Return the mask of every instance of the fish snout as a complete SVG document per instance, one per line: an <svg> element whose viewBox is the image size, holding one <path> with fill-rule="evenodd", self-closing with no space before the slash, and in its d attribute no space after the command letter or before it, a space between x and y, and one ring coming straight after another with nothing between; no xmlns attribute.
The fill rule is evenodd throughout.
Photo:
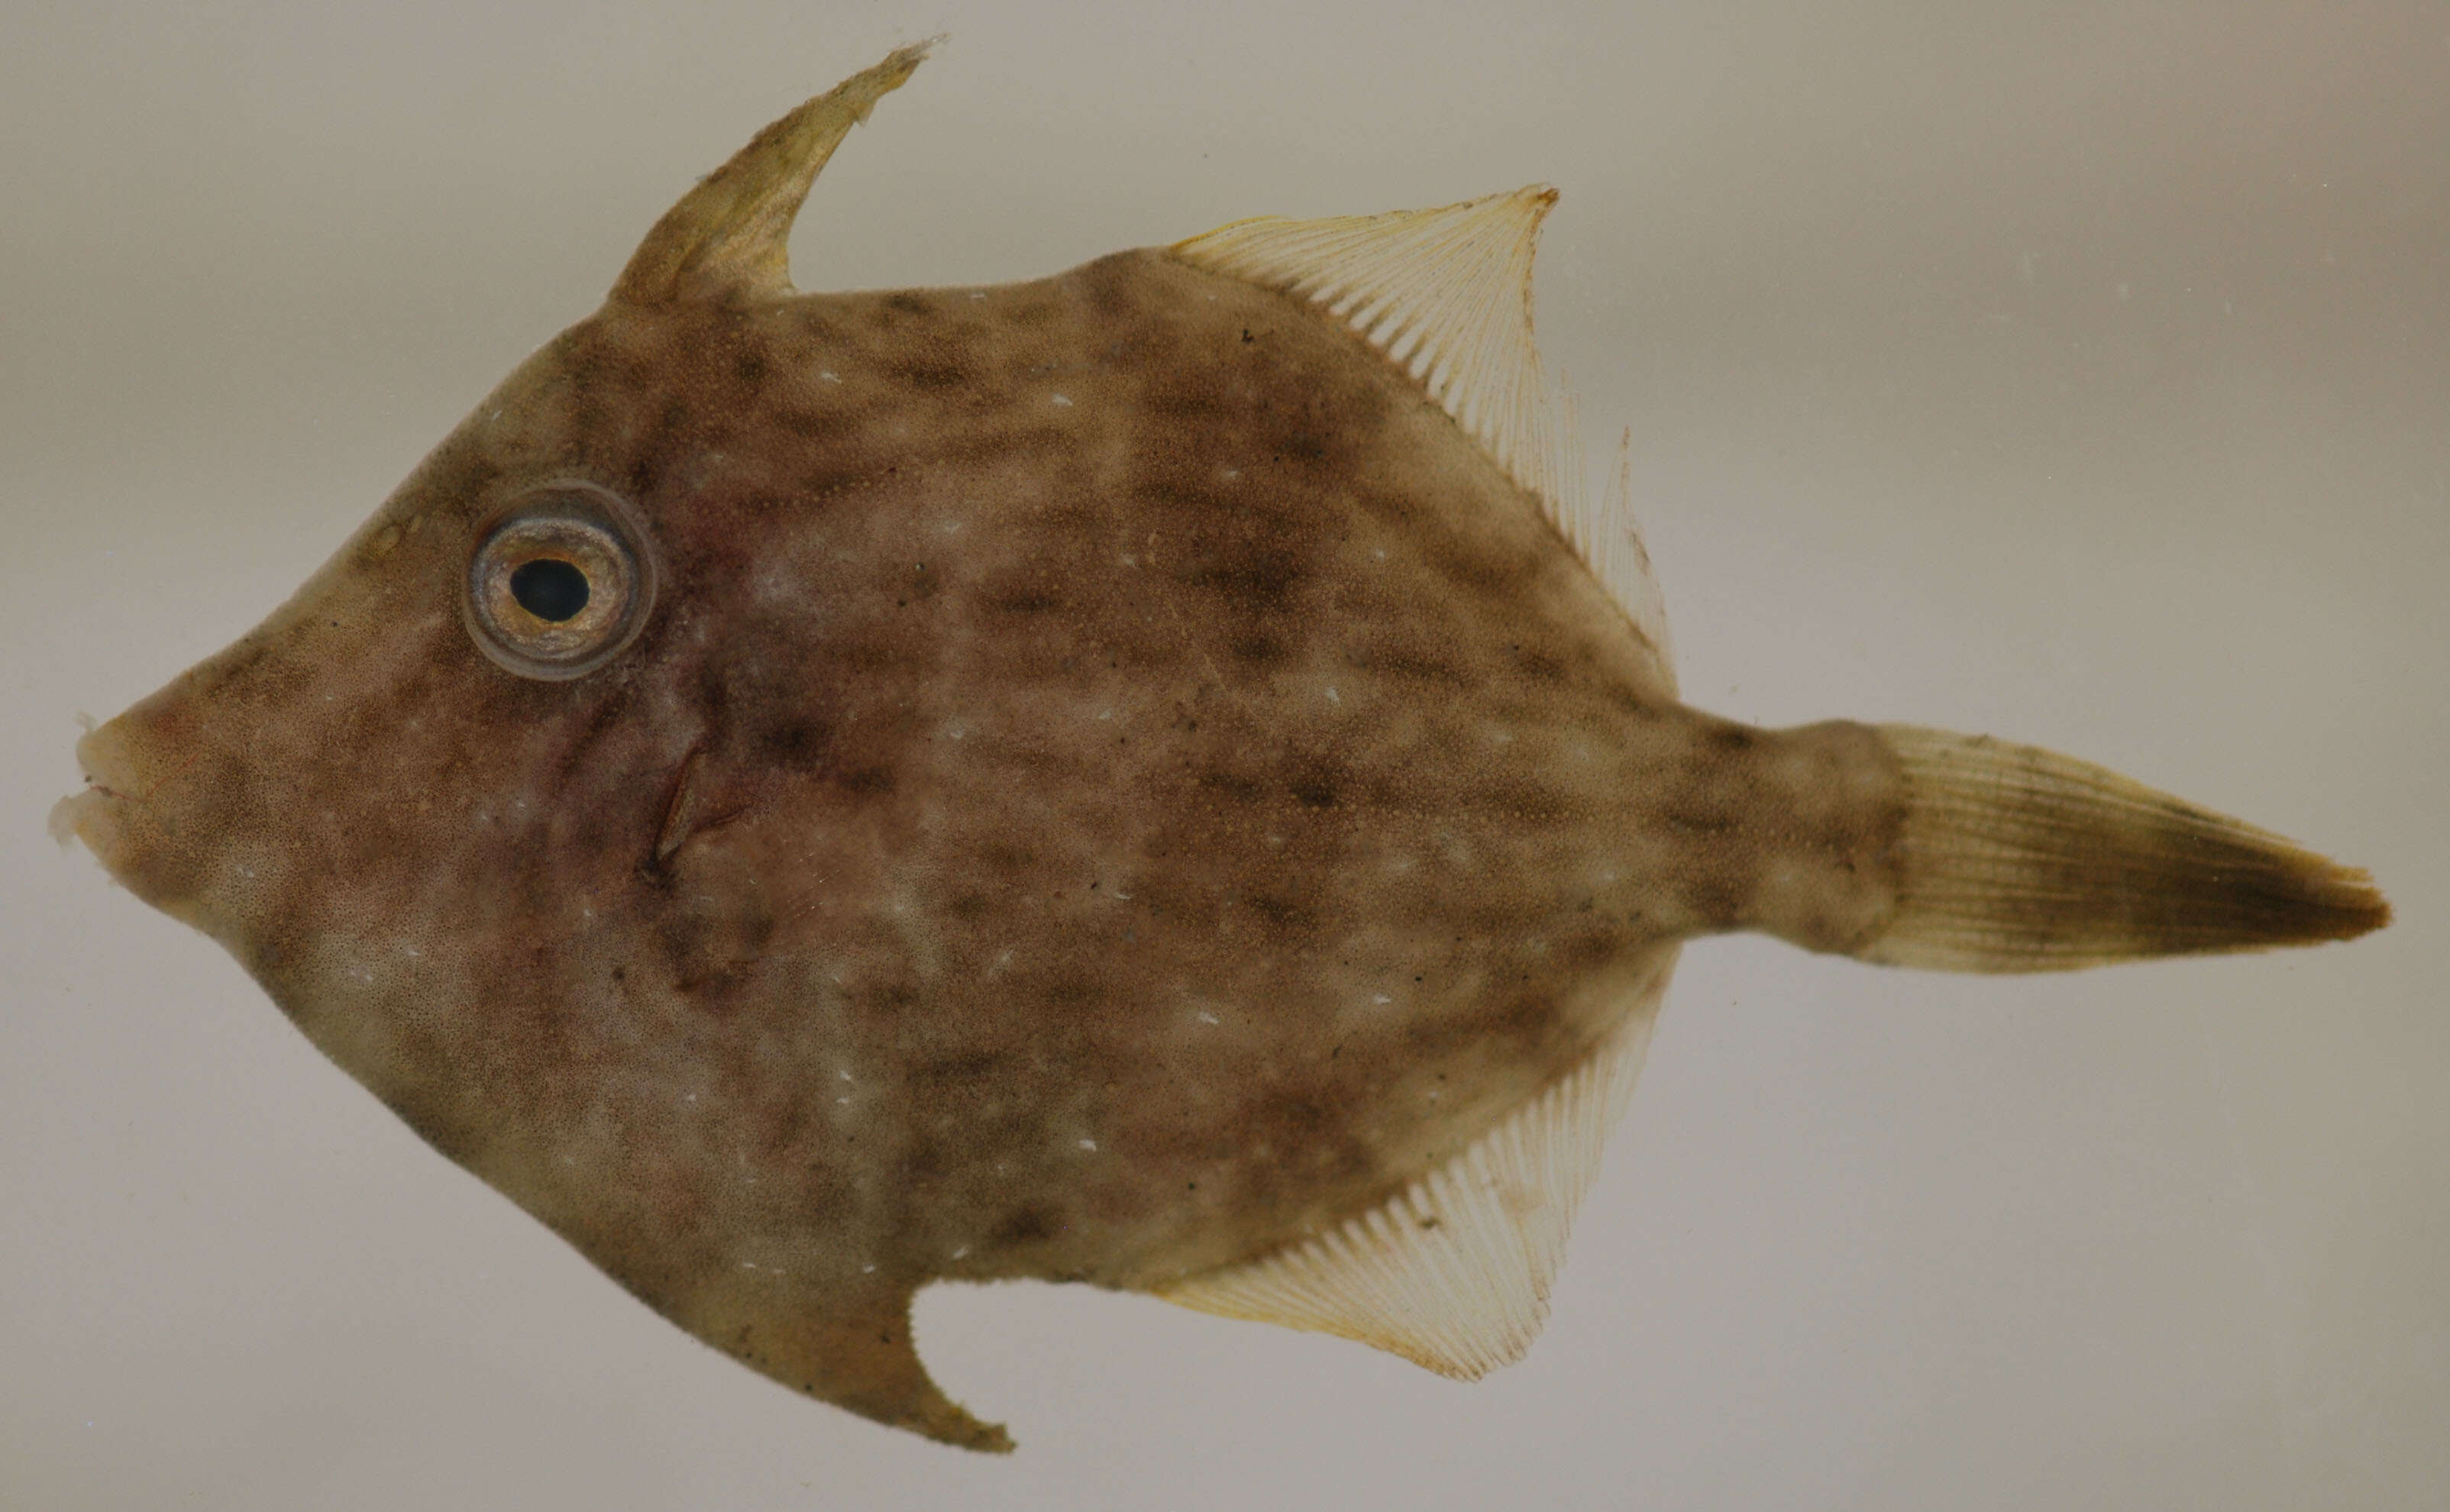
<svg viewBox="0 0 2450 1512"><path fill-rule="evenodd" d="M53 838L64 845L73 840L79 841L115 875L120 869L113 859L124 837L121 810L143 786L129 744L126 714L100 726L90 724L74 747L76 759L87 786L83 790L60 800L50 811L49 826Z"/></svg>
<svg viewBox="0 0 2450 1512"><path fill-rule="evenodd" d="M187 715L181 683L173 683L110 720L88 730L75 745L76 758L87 784L84 790L59 801L49 815L49 830L60 843L78 840L115 879L148 902L196 923L196 896L220 827L209 797L192 791L191 773L207 751L206 743Z"/></svg>

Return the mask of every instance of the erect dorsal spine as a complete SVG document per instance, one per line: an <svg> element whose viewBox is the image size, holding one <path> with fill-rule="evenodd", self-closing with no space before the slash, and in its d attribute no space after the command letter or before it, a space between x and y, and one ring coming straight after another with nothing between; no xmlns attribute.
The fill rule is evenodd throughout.
<svg viewBox="0 0 2450 1512"><path fill-rule="evenodd" d="M649 232L611 292L613 300L641 305L689 300L749 302L786 297L795 292L789 277L788 240L794 220L817 174L853 126L865 119L878 100L905 82L935 44L931 41L904 48L773 123L669 210Z"/></svg>

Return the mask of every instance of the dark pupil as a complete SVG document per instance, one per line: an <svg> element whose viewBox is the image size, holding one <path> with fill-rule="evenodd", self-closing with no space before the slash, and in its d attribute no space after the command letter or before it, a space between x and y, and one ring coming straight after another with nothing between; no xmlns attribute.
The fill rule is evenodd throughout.
<svg viewBox="0 0 2450 1512"><path fill-rule="evenodd" d="M567 561L548 557L530 560L514 569L510 580L511 594L522 608L538 619L557 623L572 619L585 608L591 595L587 576L578 567Z"/></svg>

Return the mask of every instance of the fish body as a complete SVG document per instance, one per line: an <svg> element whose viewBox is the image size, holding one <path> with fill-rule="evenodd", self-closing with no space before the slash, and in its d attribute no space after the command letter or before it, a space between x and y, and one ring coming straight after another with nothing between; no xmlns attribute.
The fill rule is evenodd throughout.
<svg viewBox="0 0 2450 1512"><path fill-rule="evenodd" d="M1681 704L1654 591L1627 523L1564 488L1527 344L1529 250L1548 191L1348 223L1254 223L1005 287L806 295L788 286L782 241L825 157L919 61L910 48L780 121L658 223L604 305L514 372L287 607L79 746L91 785L59 815L134 892L221 940L309 1037L440 1150L520 1203L653 1308L776 1379L878 1419L980 1448L1007 1444L929 1383L907 1336L911 1294L940 1277L1073 1279L1361 1338L1460 1376L1505 1363L1527 1345L1597 1148L1625 1096L1682 941L1737 928L1899 964L2011 970L2348 936L2386 917L2362 876L2065 757L1979 740L1843 722L1771 732Z"/></svg>

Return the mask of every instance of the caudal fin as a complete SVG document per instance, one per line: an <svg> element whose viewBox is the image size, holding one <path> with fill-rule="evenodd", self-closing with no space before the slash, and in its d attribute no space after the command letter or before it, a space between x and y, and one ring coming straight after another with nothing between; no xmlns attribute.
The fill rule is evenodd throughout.
<svg viewBox="0 0 2450 1512"><path fill-rule="evenodd" d="M1908 726L1877 727L1902 769L1908 801L1896 852L1898 904L1883 930L1855 953L1862 959L1919 968L1995 972L2056 970L2164 955L2244 950L2354 938L2389 922L2390 909L2365 871L2334 863L2266 831L2191 805L2096 766L2032 746Z"/></svg>

